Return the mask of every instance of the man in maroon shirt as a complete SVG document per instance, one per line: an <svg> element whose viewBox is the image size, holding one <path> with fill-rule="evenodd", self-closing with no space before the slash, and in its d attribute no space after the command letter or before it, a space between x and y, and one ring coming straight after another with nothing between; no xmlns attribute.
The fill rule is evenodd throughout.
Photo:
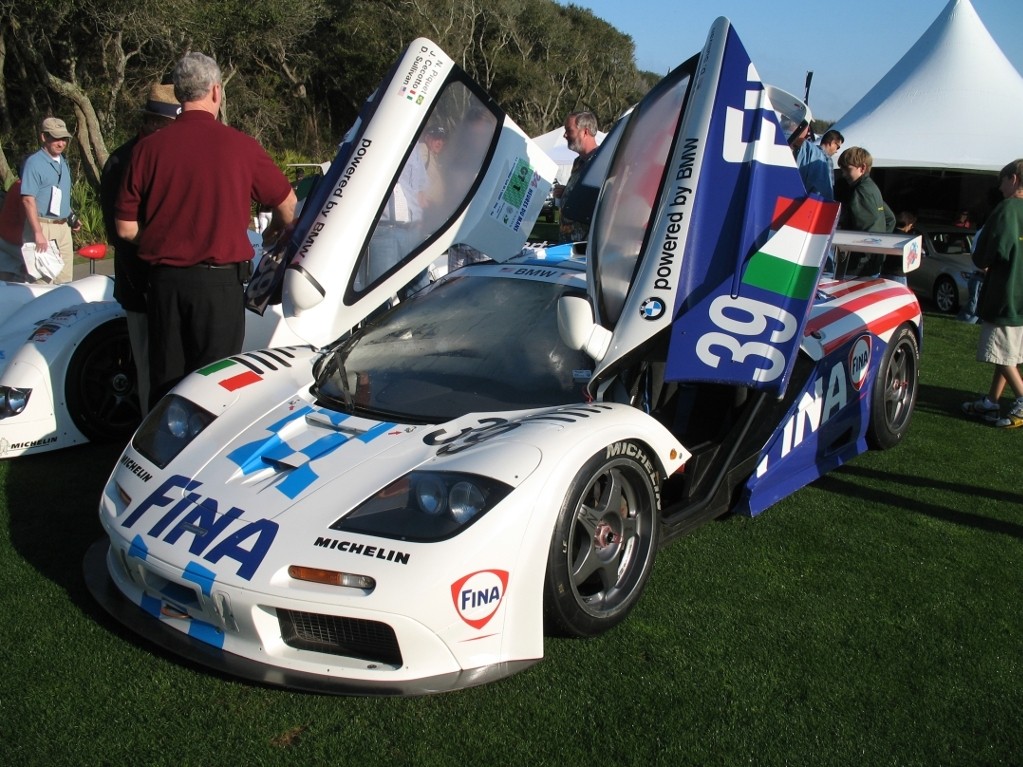
<svg viewBox="0 0 1023 767"><path fill-rule="evenodd" d="M151 263L148 300L151 389L150 403L154 403L188 372L241 351L244 338L244 281L253 252L246 233L252 201L273 208L274 216L263 238L268 243L291 226L297 199L287 178L256 140L217 121L223 97L222 72L213 59L200 53L191 53L182 58L173 71L175 94L183 109L173 124L137 142L115 206L115 224L119 237L138 243L139 257Z"/></svg>

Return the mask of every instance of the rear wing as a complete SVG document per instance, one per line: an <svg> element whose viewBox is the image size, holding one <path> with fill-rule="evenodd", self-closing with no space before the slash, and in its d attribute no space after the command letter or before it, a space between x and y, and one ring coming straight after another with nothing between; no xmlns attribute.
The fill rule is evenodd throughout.
<svg viewBox="0 0 1023 767"><path fill-rule="evenodd" d="M836 271L835 276L837 280L845 277L845 269L849 261L848 253L869 253L901 258L903 271L907 273L916 269L920 266L922 250L922 237L918 235L874 233L844 230L836 230L832 242L835 252Z"/></svg>

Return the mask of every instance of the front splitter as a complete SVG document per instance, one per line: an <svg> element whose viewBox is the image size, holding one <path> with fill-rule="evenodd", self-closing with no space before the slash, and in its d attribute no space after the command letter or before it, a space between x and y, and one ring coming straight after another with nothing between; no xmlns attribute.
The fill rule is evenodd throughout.
<svg viewBox="0 0 1023 767"><path fill-rule="evenodd" d="M90 546L83 561L83 573L88 590L96 601L119 623L162 649L191 662L222 673L258 684L320 694L355 696L418 696L453 691L477 686L510 676L535 664L537 660L513 661L414 680L369 682L308 673L260 663L212 646L173 629L151 616L127 599L118 589L109 575L106 559L109 546L109 539L101 538Z"/></svg>

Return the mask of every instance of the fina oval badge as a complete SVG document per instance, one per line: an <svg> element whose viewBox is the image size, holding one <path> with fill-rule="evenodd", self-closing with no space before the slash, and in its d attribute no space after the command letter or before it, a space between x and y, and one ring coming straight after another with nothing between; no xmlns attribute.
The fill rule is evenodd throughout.
<svg viewBox="0 0 1023 767"><path fill-rule="evenodd" d="M868 375L871 351L871 338L867 334L857 339L850 352L849 361L849 371L851 383L856 390L860 390Z"/></svg>
<svg viewBox="0 0 1023 767"><path fill-rule="evenodd" d="M507 590L509 572L495 569L478 571L465 576L451 585L451 594L456 611L462 620L470 626L477 629L483 628L495 615Z"/></svg>
<svg viewBox="0 0 1023 767"><path fill-rule="evenodd" d="M643 319L650 320L656 320L663 316L666 308L664 302L660 298L654 297L649 297L643 301L640 307L640 314Z"/></svg>

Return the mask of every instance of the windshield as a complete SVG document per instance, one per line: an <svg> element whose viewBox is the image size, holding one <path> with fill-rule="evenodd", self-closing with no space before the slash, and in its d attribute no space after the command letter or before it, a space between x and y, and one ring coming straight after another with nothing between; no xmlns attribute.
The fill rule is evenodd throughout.
<svg viewBox="0 0 1023 767"><path fill-rule="evenodd" d="M466 84L457 81L448 85L436 102L399 174L368 242L360 255L359 265L354 276L353 290L358 293L371 289L382 278L415 255L448 222L462 210L484 166L486 157L496 139L500 126L498 118Z"/></svg>
<svg viewBox="0 0 1023 767"><path fill-rule="evenodd" d="M557 322L557 299L570 290L562 283L497 275L502 267L484 266L462 271L405 301L328 354L316 371L314 394L329 407L367 411L406 422L443 422L468 413L525 409L574 403L584 400L583 389L590 375L592 361L581 352L568 349L560 338Z"/></svg>

